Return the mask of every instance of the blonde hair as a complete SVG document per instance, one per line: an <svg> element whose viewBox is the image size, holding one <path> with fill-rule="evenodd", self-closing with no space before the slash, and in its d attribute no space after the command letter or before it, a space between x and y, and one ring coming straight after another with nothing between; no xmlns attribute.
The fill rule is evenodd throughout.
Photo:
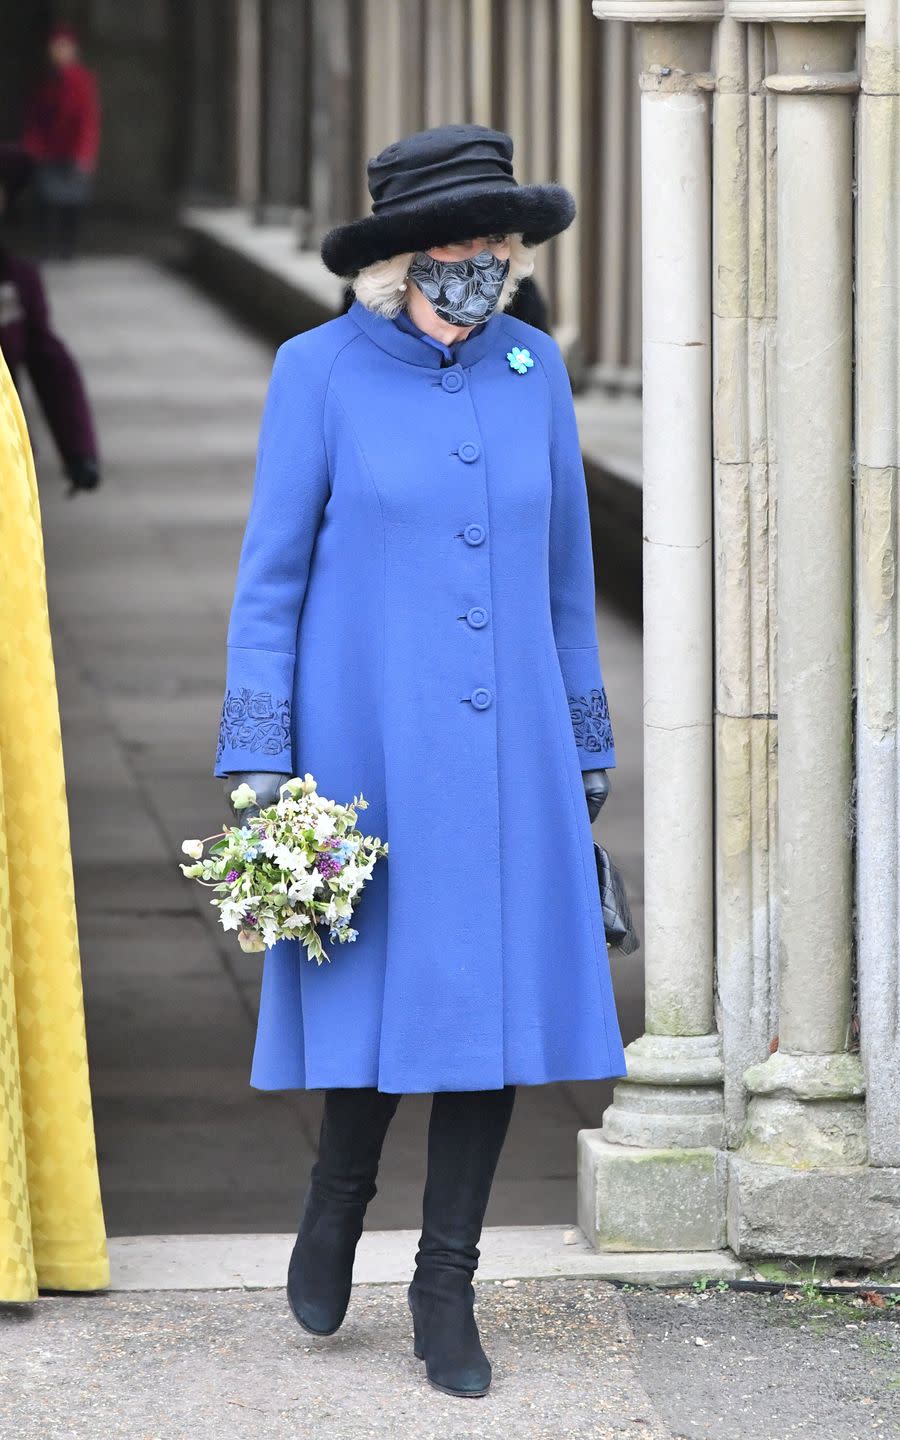
<svg viewBox="0 0 900 1440"><path fill-rule="evenodd" d="M406 252L364 267L350 283L358 300L368 309L387 318L394 318L406 305L406 284L409 268L416 252ZM532 273L534 267L533 246L526 245L520 233L512 233L508 235L510 253L510 264L497 306L498 311L505 309L511 301L521 281Z"/></svg>

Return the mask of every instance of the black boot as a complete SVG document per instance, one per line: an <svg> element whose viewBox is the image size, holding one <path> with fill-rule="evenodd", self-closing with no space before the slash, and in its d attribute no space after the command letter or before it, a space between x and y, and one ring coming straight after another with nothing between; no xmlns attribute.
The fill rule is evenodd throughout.
<svg viewBox="0 0 900 1440"><path fill-rule="evenodd" d="M516 1087L511 1085L498 1090L437 1092L433 1098L428 1137L428 1170L423 1202L423 1227L416 1258L416 1270L408 1291L408 1302L414 1320L414 1355L425 1360L427 1377L434 1387L449 1394L476 1397L488 1392L492 1369L481 1345L475 1317L473 1277L480 1255L478 1244L495 1170L513 1109Z"/></svg>
<svg viewBox="0 0 900 1440"><path fill-rule="evenodd" d="M350 1298L354 1257L368 1203L376 1193L376 1175L386 1132L401 1098L399 1094L379 1092L375 1087L326 1088L317 1159L312 1167L302 1220L290 1261L287 1284L288 1303L301 1328L316 1335L331 1335L341 1326Z"/></svg>

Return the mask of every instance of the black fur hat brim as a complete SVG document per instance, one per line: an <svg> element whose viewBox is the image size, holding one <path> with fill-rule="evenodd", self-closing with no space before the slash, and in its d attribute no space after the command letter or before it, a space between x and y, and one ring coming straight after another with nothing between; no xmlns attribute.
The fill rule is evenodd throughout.
<svg viewBox="0 0 900 1440"><path fill-rule="evenodd" d="M388 212L372 215L332 228L321 242L321 255L326 266L335 274L349 279L369 265L401 253L412 252L495 232L521 232L526 243L535 244L548 240L568 227L577 213L573 195L561 185L547 184L478 189L471 187L407 203Z"/></svg>

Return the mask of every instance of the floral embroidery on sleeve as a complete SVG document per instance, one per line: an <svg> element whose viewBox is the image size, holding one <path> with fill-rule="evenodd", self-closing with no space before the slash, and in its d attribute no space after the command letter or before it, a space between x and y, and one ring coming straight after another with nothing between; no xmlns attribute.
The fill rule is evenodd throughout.
<svg viewBox="0 0 900 1440"><path fill-rule="evenodd" d="M605 689L594 688L587 695L579 697L568 695L568 701L575 739L578 747L589 753L599 753L613 748L613 737Z"/></svg>
<svg viewBox="0 0 900 1440"><path fill-rule="evenodd" d="M218 738L217 763L227 748L273 757L278 756L290 748L291 704L286 698L274 703L270 692L254 691L242 686L238 691L227 690L223 704Z"/></svg>

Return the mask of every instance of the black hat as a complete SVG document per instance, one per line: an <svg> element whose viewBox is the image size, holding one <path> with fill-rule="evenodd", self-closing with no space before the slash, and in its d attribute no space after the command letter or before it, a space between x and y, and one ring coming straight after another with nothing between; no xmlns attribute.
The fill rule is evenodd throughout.
<svg viewBox="0 0 900 1440"><path fill-rule="evenodd" d="M333 228L322 240L321 253L326 266L337 275L352 276L368 265L403 252L414 251L494 232L521 232L527 243L538 244L565 229L575 217L575 200L568 190L557 184L520 186L512 174L513 141L508 134L480 125L464 124L437 127L413 134L386 147L367 166L368 187L373 201L371 215Z"/></svg>

